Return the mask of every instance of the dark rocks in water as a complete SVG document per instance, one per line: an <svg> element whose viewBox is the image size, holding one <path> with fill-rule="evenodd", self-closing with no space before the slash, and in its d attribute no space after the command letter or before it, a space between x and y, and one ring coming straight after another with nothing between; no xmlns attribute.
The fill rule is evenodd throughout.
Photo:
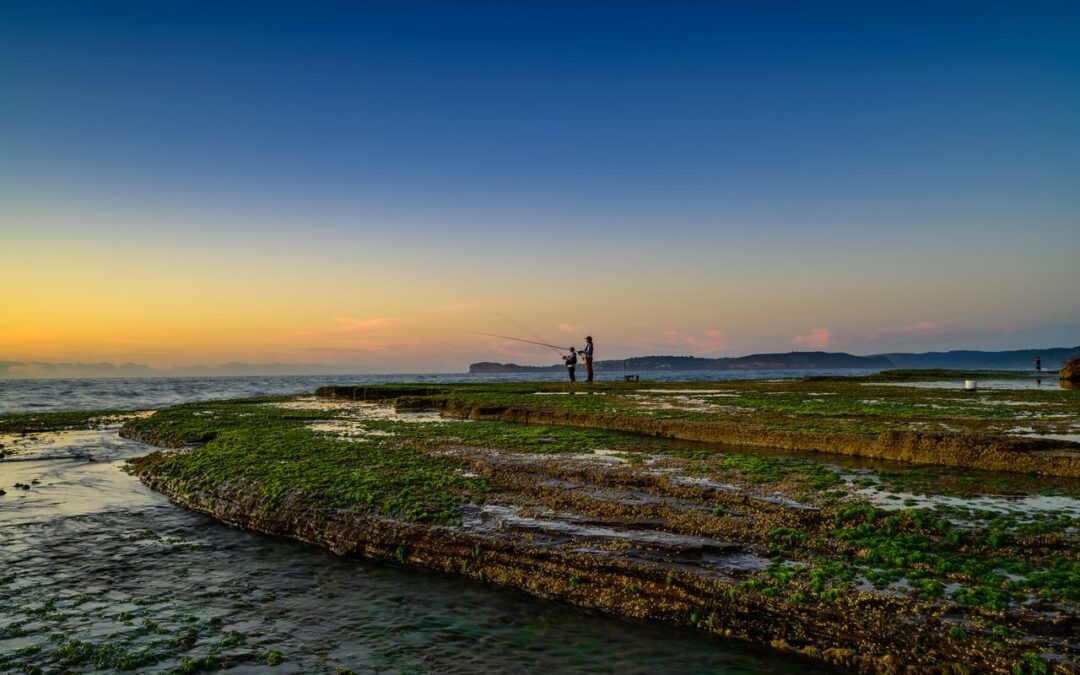
<svg viewBox="0 0 1080 675"><path fill-rule="evenodd" d="M1061 380L1076 383L1080 383L1080 356L1076 356L1069 360L1061 370L1059 376Z"/></svg>

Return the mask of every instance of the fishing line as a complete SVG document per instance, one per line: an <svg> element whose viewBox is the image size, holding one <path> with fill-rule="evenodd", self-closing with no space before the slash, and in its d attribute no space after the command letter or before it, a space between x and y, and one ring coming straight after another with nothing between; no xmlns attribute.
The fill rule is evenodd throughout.
<svg viewBox="0 0 1080 675"><path fill-rule="evenodd" d="M570 351L571 348L567 347L562 347L543 342L533 340L529 340L508 336L475 331L469 331L474 334L486 336L532 344L548 347L561 353Z"/></svg>
<svg viewBox="0 0 1080 675"><path fill-rule="evenodd" d="M536 344L548 346L559 352L561 357L563 351L567 351L567 349L554 347L550 345L541 337L519 322L508 316L499 312L493 312L499 317L509 322L530 336Z"/></svg>

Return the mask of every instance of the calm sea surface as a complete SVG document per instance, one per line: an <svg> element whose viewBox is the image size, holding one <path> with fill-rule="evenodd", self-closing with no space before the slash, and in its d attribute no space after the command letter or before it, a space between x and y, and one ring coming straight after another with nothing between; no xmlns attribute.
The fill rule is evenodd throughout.
<svg viewBox="0 0 1080 675"><path fill-rule="evenodd" d="M324 385L353 385L396 382L425 383L543 381L563 381L567 375L556 372L552 373L475 374L348 375L217 377L41 379L32 380L0 379L0 413L75 410L135 410L154 409L186 402L310 392ZM659 381L717 381L752 378L763 379L835 374L856 375L877 371L852 370L836 371L824 370L808 371L759 370L755 371L679 371L642 373L642 380Z"/></svg>

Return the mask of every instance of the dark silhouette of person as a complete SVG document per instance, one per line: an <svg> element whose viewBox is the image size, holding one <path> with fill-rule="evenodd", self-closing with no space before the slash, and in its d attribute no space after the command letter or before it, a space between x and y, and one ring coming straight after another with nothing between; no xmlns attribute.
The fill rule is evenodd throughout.
<svg viewBox="0 0 1080 675"><path fill-rule="evenodd" d="M1037 372L1041 372L1041 358L1037 357L1036 357L1034 362L1035 368Z"/></svg>
<svg viewBox="0 0 1080 675"><path fill-rule="evenodd" d="M587 382L592 383L594 378L593 363L593 358L594 348L592 336L588 336L585 338L586 342L584 349L578 352L584 359L587 372Z"/></svg>
<svg viewBox="0 0 1080 675"><path fill-rule="evenodd" d="M572 347L569 352L569 354L563 357L565 363L567 368L570 381L575 382L576 381L575 372L577 361L577 353L576 349Z"/></svg>

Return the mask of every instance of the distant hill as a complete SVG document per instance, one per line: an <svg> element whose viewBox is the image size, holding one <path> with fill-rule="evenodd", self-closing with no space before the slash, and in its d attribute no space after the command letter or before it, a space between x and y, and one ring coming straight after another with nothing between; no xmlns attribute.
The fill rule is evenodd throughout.
<svg viewBox="0 0 1080 675"><path fill-rule="evenodd" d="M477 362L469 365L469 373L505 373L528 372L541 372L556 371L561 369L565 366L560 365L542 366L533 366L521 365L510 363L505 364L494 362Z"/></svg>
<svg viewBox="0 0 1080 675"><path fill-rule="evenodd" d="M897 368L908 369L927 369L934 368L957 369L1032 369L1034 360L1041 358L1043 370L1056 371L1072 356L1080 353L1080 346L1069 348L1030 349L997 352L966 350L957 350L945 352L911 353L891 353L879 355L890 360Z"/></svg>
<svg viewBox="0 0 1080 675"><path fill-rule="evenodd" d="M858 356L845 353L817 352L793 352L722 358L705 358L689 356L649 356L596 362L595 369L599 372L622 372L624 368L629 372L670 371L794 370L871 369L882 370L894 368L911 369L948 369L1019 370L1033 369L1034 358L1041 358L1044 371L1057 371L1069 357L1080 353L1080 346L1069 348L1031 349L994 352L967 350L920 353L892 353L867 356ZM562 371L564 365L534 366L488 362L470 364L469 373L514 373Z"/></svg>
<svg viewBox="0 0 1080 675"><path fill-rule="evenodd" d="M620 361L600 362L605 370L622 369L624 363L627 369L641 370L753 370L792 369L886 369L894 366L889 360L880 356L856 356L845 353L818 352L793 352L766 354L756 354L747 356L710 359L694 357L662 356L636 357Z"/></svg>
<svg viewBox="0 0 1080 675"><path fill-rule="evenodd" d="M886 369L894 367L888 359L878 356L856 356L844 353L812 352L790 352L774 354L758 354L740 357L714 359L686 356L657 356L635 357L627 359L597 361L594 366L598 372L609 372L626 370L636 372L651 371L730 370ZM486 362L470 364L469 373L543 372L563 370L564 366L560 364L549 366L527 366Z"/></svg>

